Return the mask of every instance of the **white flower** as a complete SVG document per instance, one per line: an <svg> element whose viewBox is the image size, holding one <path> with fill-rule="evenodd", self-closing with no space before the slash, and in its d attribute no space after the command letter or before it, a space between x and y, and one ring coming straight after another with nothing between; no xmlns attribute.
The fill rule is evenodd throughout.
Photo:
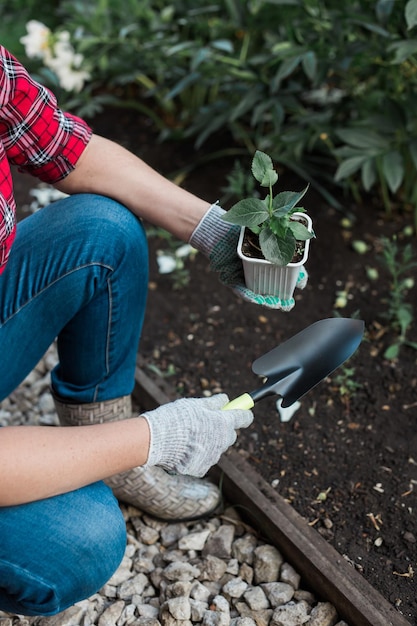
<svg viewBox="0 0 417 626"><path fill-rule="evenodd" d="M176 268L177 264L175 258L171 256L165 254L161 254L157 256L158 269L160 274L167 274L173 272Z"/></svg>
<svg viewBox="0 0 417 626"><path fill-rule="evenodd" d="M29 192L34 198L29 207L30 211L34 213L38 210L50 204L50 203L65 197L68 195L51 186L41 183L37 187L30 190Z"/></svg>
<svg viewBox="0 0 417 626"><path fill-rule="evenodd" d="M64 66L57 66L54 70L59 80L60 86L65 90L69 92L73 91L77 92L81 91L84 84L90 77L89 71L81 70L77 70L72 68L69 66L62 65Z"/></svg>
<svg viewBox="0 0 417 626"><path fill-rule="evenodd" d="M60 36L65 33L61 33L54 45L53 49L55 58L53 62L65 65L72 65L75 54L74 50L69 40Z"/></svg>
<svg viewBox="0 0 417 626"><path fill-rule="evenodd" d="M25 52L29 58L42 58L44 65L53 71L56 75L62 88L69 92L74 91L79 92L82 88L85 82L91 78L90 73L86 70L82 68L84 58L82 54L76 53L70 41L71 37L69 32L65 30L61 31L57 34L52 34L49 28L40 22L35 20L30 20L26 26L28 34L20 39L25 48ZM50 41L55 40L53 44Z"/></svg>
<svg viewBox="0 0 417 626"><path fill-rule="evenodd" d="M336 104L340 102L345 96L345 92L337 88L332 88L326 85L316 89L313 89L308 92L303 93L304 100L311 104L315 104L320 106L324 106L330 104Z"/></svg>
<svg viewBox="0 0 417 626"><path fill-rule="evenodd" d="M49 38L51 34L50 29L42 23L36 20L30 20L26 25L27 32L28 34L21 38L20 42L24 45L26 54L30 58L44 58L49 49Z"/></svg>
<svg viewBox="0 0 417 626"><path fill-rule="evenodd" d="M196 250L190 245L188 244L184 244L177 248L175 255L179 258L183 258L191 256L196 253Z"/></svg>
<svg viewBox="0 0 417 626"><path fill-rule="evenodd" d="M74 91L79 92L82 88L85 82L90 79L90 74L87 70L79 69L85 59L82 54L76 53L70 42L70 35L68 31L62 31L59 35L53 47L53 51L54 55L45 60L45 64L57 75L61 87L67 91Z"/></svg>

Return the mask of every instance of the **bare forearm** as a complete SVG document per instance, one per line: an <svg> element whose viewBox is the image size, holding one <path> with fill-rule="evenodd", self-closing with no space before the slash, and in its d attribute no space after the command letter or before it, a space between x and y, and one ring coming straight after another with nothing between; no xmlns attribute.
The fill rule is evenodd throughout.
<svg viewBox="0 0 417 626"><path fill-rule="evenodd" d="M147 458L149 445L149 431L146 421L141 417L128 420L96 425L79 427L61 427L27 426L5 427L0 429L0 506L14 505L40 499L67 492L145 463Z"/></svg>
<svg viewBox="0 0 417 626"><path fill-rule="evenodd" d="M184 241L188 241L194 229L209 207L209 203L174 184L127 150L113 142L94 134L89 144L80 158L74 171L58 184L58 188L66 193L95 193L111 197L128 207L132 212L153 224L164 228Z"/></svg>

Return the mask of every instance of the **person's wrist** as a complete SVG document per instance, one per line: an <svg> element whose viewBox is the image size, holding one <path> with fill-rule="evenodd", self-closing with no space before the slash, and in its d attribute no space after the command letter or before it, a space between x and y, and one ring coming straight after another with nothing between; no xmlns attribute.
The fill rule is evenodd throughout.
<svg viewBox="0 0 417 626"><path fill-rule="evenodd" d="M150 466L159 465L165 469L172 470L178 460L185 454L187 447L187 442L182 432L182 418L181 414L177 414L174 407L175 402L169 405L163 405L142 415L147 423L149 431L149 448L146 466ZM167 412L169 412L169 418L175 418L175 427L169 426ZM176 403L181 402L181 400L177 400ZM187 410L183 407L183 411Z"/></svg>
<svg viewBox="0 0 417 626"><path fill-rule="evenodd" d="M220 218L227 212L216 202L209 207L209 208L194 230L189 240L190 245L200 251L208 255L212 249L220 239L226 235L230 228L230 224L225 222Z"/></svg>
<svg viewBox="0 0 417 626"><path fill-rule="evenodd" d="M142 415L140 415L135 418L137 425L139 433L139 438L140 454L142 458L141 466L148 462L150 452L151 444L151 432L149 424L147 419Z"/></svg>

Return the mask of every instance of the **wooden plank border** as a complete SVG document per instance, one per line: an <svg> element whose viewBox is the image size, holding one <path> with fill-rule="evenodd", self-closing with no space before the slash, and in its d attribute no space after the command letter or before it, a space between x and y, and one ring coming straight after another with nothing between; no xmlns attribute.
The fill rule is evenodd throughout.
<svg viewBox="0 0 417 626"><path fill-rule="evenodd" d="M238 507L240 515L274 545L295 568L316 595L332 603L342 619L346 620L350 626L410 626L409 622L380 594L329 544L261 477L233 448L225 455L211 472L211 476L222 485L222 492L229 503ZM148 410L171 401L178 396L166 383L160 386L148 377L138 365L135 376L136 382L134 397L143 409Z"/></svg>

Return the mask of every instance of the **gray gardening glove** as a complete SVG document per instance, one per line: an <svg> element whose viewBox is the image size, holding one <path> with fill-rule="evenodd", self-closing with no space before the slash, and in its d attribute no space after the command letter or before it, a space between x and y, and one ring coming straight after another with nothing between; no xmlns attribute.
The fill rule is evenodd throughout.
<svg viewBox="0 0 417 626"><path fill-rule="evenodd" d="M291 310L295 304L294 298L284 301L275 296L256 294L245 286L242 262L237 253L237 245L241 227L226 222L220 218L225 212L219 205L213 204L199 223L192 234L189 242L191 246L202 252L209 260L211 269L218 272L221 282L232 289L237 295L247 301L264 306L271 309ZM308 275L304 267L300 265L300 271L296 287L303 289L307 283Z"/></svg>
<svg viewBox="0 0 417 626"><path fill-rule="evenodd" d="M252 411L239 409L221 410L228 402L227 394L218 394L207 398L198 398L180 399L143 414L148 423L150 431L150 447L147 461L144 467L157 465L168 471L200 477L204 476L207 472L219 459L222 454L236 441L237 436L236 429L249 426L253 420Z"/></svg>

